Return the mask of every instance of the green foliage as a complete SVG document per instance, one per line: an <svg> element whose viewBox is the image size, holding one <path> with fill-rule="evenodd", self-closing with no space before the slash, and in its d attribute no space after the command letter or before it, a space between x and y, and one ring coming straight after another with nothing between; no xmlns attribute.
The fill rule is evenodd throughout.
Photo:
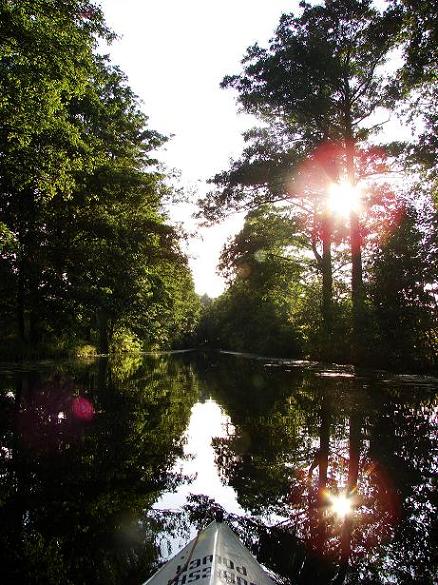
<svg viewBox="0 0 438 585"><path fill-rule="evenodd" d="M287 210L267 205L262 205L247 214L244 225L241 231L223 250L220 261L219 268L227 279L231 281L236 277L248 278L267 282L286 275L297 278L301 272L304 259L298 255L306 246L306 241L298 224Z"/></svg>
<svg viewBox="0 0 438 585"><path fill-rule="evenodd" d="M264 202L281 200L289 204L314 254L321 281L321 342L318 354L333 360L334 354L331 349L335 343L335 245L339 245L339 252L348 245L350 249L352 326L346 330L352 332L350 343L355 350L349 353L349 359L362 360L362 348L366 343L366 318L362 263L363 230L357 213L351 213L349 227L343 226L329 209L327 201L329 183L345 180L354 186L360 178L383 172L374 149L368 150L366 141L381 129L382 124L371 122L371 116L388 104L388 82L382 69L391 46L391 34L397 27L391 19L385 20L369 0L349 0L334 2L328 0L319 4L301 2L299 14L284 14L267 49L256 44L248 49L242 62L243 68L241 74L225 77L222 86L237 89L239 102L245 111L258 117L263 126L245 134L246 147L240 160L232 162L230 170L218 174L213 178L216 188L201 203L205 217L211 222L232 209L251 208Z"/></svg>
<svg viewBox="0 0 438 585"><path fill-rule="evenodd" d="M397 210L401 196L382 184L382 178L390 169L405 172L409 165L421 174L426 198L436 198L436 97L435 68L436 7L427 1L417 12L409 1L393 0L382 10L368 0L325 1L318 4L301 2L298 14L283 14L275 34L266 48L255 45L247 49L240 74L225 77L221 85L238 91L238 100L244 111L257 117L262 125L244 133L245 147L241 157L211 180L215 187L200 203L203 216L211 222L234 210L252 209L270 202L283 201L316 259L301 281L301 292L291 299L294 328L300 332L304 353L321 359L374 363L391 359L391 342L382 340L373 307L374 299L367 295L365 264L373 264L374 240L384 237L385 224ZM408 144L373 145L371 140L383 127L373 116L383 108L394 108L406 96L410 120L418 136L418 127L425 127L417 139ZM362 212L352 212L346 226L327 207L328 185L342 179L355 186L360 180L363 187ZM251 253L229 258L249 235L242 233L222 256L222 267L229 279L240 271L253 271ZM405 341L420 362L431 364L430 350L406 333ZM391 57L395 45L402 49L404 62L392 78L384 66ZM396 273L416 249L411 240L398 257L394 255L392 271ZM268 266L276 273L275 252L266 258L266 270L254 270L262 278L267 276ZM257 247L257 229L248 223L247 229ZM434 308L432 302L424 302L422 310L432 315ZM427 280L429 290L436 289L436 273ZM398 303L395 296L388 295L384 303ZM427 221L419 229L434 233ZM409 286L415 288L415 274L411 271ZM248 287L256 290L259 285L254 277ZM243 292L241 286L238 294L250 296L253 291ZM394 334L400 340L401 330L394 327ZM230 299L234 293L234 282L229 291ZM283 228L276 225L278 235Z"/></svg>
<svg viewBox="0 0 438 585"><path fill-rule="evenodd" d="M141 352L142 347L141 342L138 338L129 331L125 329L119 329L113 334L111 348L110 346L111 353L137 353Z"/></svg>
<svg viewBox="0 0 438 585"><path fill-rule="evenodd" d="M412 137L405 151L408 164L417 171L422 171L423 179L437 206L438 202L437 188L438 180L438 116L437 101L438 93L436 79L436 64L438 60L438 11L436 2L426 1L418 5L409 0L389 0L384 16L385 21L390 23L390 27L393 31L393 41L403 56L403 61L392 84L392 95L398 103L406 121L412 126Z"/></svg>
<svg viewBox="0 0 438 585"><path fill-rule="evenodd" d="M75 348L74 353L74 355L80 358L89 358L94 357L97 355L97 351L96 347L89 344L85 344L79 346Z"/></svg>
<svg viewBox="0 0 438 585"><path fill-rule="evenodd" d="M348 287L338 282L334 288L334 297L332 310L333 322L331 336L327 335L326 329L322 318L320 305L321 301L321 284L318 279L309 275L294 310L295 322L301 336L304 355L310 358L327 361L327 356L330 356L330 360L339 363L351 363L352 359L351 334L351 302Z"/></svg>
<svg viewBox="0 0 438 585"><path fill-rule="evenodd" d="M264 205L248 214L242 230L223 250L220 266L231 285L227 292L212 304L205 305L200 327L201 341L209 343L217 347L242 351L260 352L265 355L301 355L300 337L294 322L294 307L302 290L301 277L306 263L302 254L304 247L304 241L297 227L288 215L272 206Z"/></svg>
<svg viewBox="0 0 438 585"><path fill-rule="evenodd" d="M2 223L0 223L0 253L1 253L3 249L9 247L13 247L14 241L14 235L6 225Z"/></svg>
<svg viewBox="0 0 438 585"><path fill-rule="evenodd" d="M401 209L396 222L388 227L387 233L383 234L380 245L373 255L370 286L377 329L377 345L381 356L374 356L374 362L380 358L382 365L390 365L394 367L407 367L421 369L438 367L438 323L436 315L437 300L436 295L436 277L438 269L436 243L438 239L436 214L429 213L429 220L424 215L420 224L420 213L408 205ZM428 223L427 235L421 232Z"/></svg>
<svg viewBox="0 0 438 585"><path fill-rule="evenodd" d="M390 0L387 4L385 16L391 27L397 33L396 40L402 47L404 52L404 61L401 73L403 81L409 86L418 85L428 81L434 81L436 77L436 62L438 58L438 29L437 24L438 10L435 2L427 0L418 5L410 0Z"/></svg>
<svg viewBox="0 0 438 585"><path fill-rule="evenodd" d="M215 302L210 313L204 317L206 322L201 322L202 331L208 338L202 340L217 348L228 349L238 351L258 353L265 355L288 355L299 356L301 352L300 339L292 324L285 321L287 315L266 298L257 297L245 286L237 284Z"/></svg>
<svg viewBox="0 0 438 585"><path fill-rule="evenodd" d="M302 9L300 15L286 14L282 16L274 37L266 49L256 45L249 47L243 60L243 70L239 75L225 76L221 86L237 89L239 102L246 112L256 115L264 126L247 132L244 136L247 146L240 160L233 162L230 170L215 176L213 181L219 188L210 193L201 203L205 216L212 221L229 209L279 198L300 198L315 190L315 185L300 183L300 166L317 148L327 143L340 149L338 160L326 160L320 171L325 181L347 175L345 156L346 142L361 142L378 129L367 129L363 123L378 108L386 104L385 78L378 71L378 66L384 63L392 41L387 30L383 31L379 15L369 0L346 0L336 2L328 1L314 6L305 2L299 3Z"/></svg>
<svg viewBox="0 0 438 585"><path fill-rule="evenodd" d="M244 70L242 75L224 77L223 86L236 88L239 93L239 100L245 109L270 121L287 117L290 125L296 127L305 140L313 141L314 146L327 139L336 140L345 138L346 114L353 121L368 115L384 102L384 96L381 90L382 80L375 70L377 65L383 62L391 41L379 26L379 14L374 8L370 0L345 0L334 2L329 0L316 5L305 2L300 3L301 12L297 17L293 14L284 14L268 49L260 48L257 44L249 48L243 61ZM349 86L355 81L355 89Z"/></svg>
<svg viewBox="0 0 438 585"><path fill-rule="evenodd" d="M1 2L3 32L0 47L0 120L0 161L1 323L3 334L17 339L24 352L56 346L56 340L77 338L98 346L99 352L108 353L114 331L125 328L151 346L167 346L173 342L174 321L160 317L169 313L174 303L180 307L175 337L181 338L191 312L196 320L195 298L185 259L179 248L179 234L167 224L159 206L164 192L162 175L158 173L153 153L166 139L147 127L147 120L122 72L94 53L100 38L111 39L112 35L104 26L101 10L91 3L71 0L59 6L51 0L34 2ZM167 279L163 273L178 273L179 266L184 276Z"/></svg>
<svg viewBox="0 0 438 585"><path fill-rule="evenodd" d="M300 224L287 208L263 205L248 214L242 230L225 247L221 256L220 266L230 285L227 291L213 303L206 303L202 315L199 331L200 341L221 348L293 357L308 356L324 360L328 354L339 363L351 360L350 334L351 306L346 285L337 284L334 290L332 335L327 337L321 311L321 284L316 274L316 268Z"/></svg>

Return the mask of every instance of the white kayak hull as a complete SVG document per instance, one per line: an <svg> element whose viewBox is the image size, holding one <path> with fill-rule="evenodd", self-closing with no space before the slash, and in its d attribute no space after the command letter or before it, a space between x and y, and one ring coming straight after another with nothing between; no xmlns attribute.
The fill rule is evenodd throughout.
<svg viewBox="0 0 438 585"><path fill-rule="evenodd" d="M273 582L253 556L241 543L239 539L225 523L214 521L203 530L176 555L148 580L144 585L273 585Z"/></svg>

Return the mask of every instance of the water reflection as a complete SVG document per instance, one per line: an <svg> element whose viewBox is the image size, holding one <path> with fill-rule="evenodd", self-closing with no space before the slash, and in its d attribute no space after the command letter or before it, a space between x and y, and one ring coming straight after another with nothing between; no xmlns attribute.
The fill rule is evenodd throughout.
<svg viewBox="0 0 438 585"><path fill-rule="evenodd" d="M204 526L212 512L213 499L223 504L241 538L284 583L375 583L437 583L437 519L436 451L437 381L358 372L348 368L321 369L317 364L265 364L261 361L212 354L203 357L131 358L91 363L47 365L32 369L3 371L0 387L0 556L3 583L96 584L142 583L159 561L159 547L164 557L170 541L186 542L194 526ZM189 485L185 476L197 476Z"/></svg>
<svg viewBox="0 0 438 585"><path fill-rule="evenodd" d="M221 480L215 459L214 443L228 436L232 431L230 419L214 400L209 398L201 402L197 402L193 405L189 422L185 435L184 456L178 459L175 464L175 471L179 471L181 475L191 478L190 482L180 484L173 493L164 493L153 507L159 510L177 510L183 506L191 494L206 494L230 513L244 514L243 509L237 504L235 491Z"/></svg>
<svg viewBox="0 0 438 585"><path fill-rule="evenodd" d="M182 480L173 470L173 462L182 452L181 438L198 391L190 364L157 359L136 365L116 363L114 368L105 361L82 366L65 364L54 370L4 373L1 397L0 520L0 544L2 583L140 583L156 558L155 533L160 527L145 523L144 512L163 490L170 490Z"/></svg>
<svg viewBox="0 0 438 585"><path fill-rule="evenodd" d="M261 530L258 546L260 557L280 574L295 583L435 583L437 579L436 536L437 491L432 479L436 471L436 386L406 383L397 378L385 381L377 376L339 376L297 368L286 374L278 368L265 371L254 363L234 368L228 364L235 374L232 379L225 375L218 380L218 372L209 383L215 386L235 426L235 434L216 443L217 459L223 478L236 490L240 504L253 515L260 515L272 523L272 515L282 519L274 530ZM289 553L279 552L280 547Z"/></svg>

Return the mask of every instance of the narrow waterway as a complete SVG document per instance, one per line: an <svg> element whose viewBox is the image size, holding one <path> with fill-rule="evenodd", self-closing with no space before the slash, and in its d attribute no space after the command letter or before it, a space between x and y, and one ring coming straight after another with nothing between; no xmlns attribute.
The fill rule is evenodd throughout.
<svg viewBox="0 0 438 585"><path fill-rule="evenodd" d="M220 505L237 533L279 581L290 583L437 583L437 439L438 379L361 371L352 368L254 358L250 356L193 353L138 357L126 356L108 360L0 366L0 539L2 583L97 584L141 584L163 559L185 543L196 530L207 523L214 505Z"/></svg>

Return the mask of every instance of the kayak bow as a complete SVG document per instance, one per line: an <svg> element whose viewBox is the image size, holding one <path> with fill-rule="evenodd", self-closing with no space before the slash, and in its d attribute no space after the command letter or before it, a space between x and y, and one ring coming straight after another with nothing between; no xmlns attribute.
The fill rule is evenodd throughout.
<svg viewBox="0 0 438 585"><path fill-rule="evenodd" d="M143 584L146 585L187 585L194 583L201 585L273 585L273 582L247 548L243 546L239 539L227 525L220 521L213 521L179 552Z"/></svg>

